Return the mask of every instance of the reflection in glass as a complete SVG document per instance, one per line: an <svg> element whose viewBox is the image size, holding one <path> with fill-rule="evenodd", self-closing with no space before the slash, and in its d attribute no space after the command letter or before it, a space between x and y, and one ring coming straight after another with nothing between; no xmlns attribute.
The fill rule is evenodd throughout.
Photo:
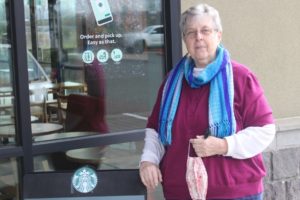
<svg viewBox="0 0 300 200"><path fill-rule="evenodd" d="M35 171L44 171L67 170L74 170L85 165L89 165L96 169L137 169L139 165L140 157L144 141L138 141L134 142L129 142L104 146L86 148L70 150L66 152L57 152L46 155L37 156L34 158L35 166Z"/></svg>
<svg viewBox="0 0 300 200"><path fill-rule="evenodd" d="M114 0L99 0L100 4L92 4L90 0L64 0L54 1L42 0L36 1L35 5L29 5L30 1L23 0L27 6L27 41L29 49L50 79L51 84L46 87L45 114L44 122L58 123L64 126L62 133L58 133L35 137L34 141L38 142L46 140L60 139L62 137L78 137L69 135L79 133L108 134L112 132L140 129L146 127L147 117L153 106L158 88L164 76L164 32L162 6L162 0L119 0L117 4ZM34 171L46 171L75 169L82 165L89 164L99 169L125 169L138 168L143 141L138 141L99 147L72 150L65 152L57 152L46 155L41 155L34 158ZM101 10L108 15L97 15L97 10ZM55 135L60 138L51 137Z"/></svg>
<svg viewBox="0 0 300 200"><path fill-rule="evenodd" d="M15 159L13 158L9 158L5 159L1 159L0 162L0 199L17 199L18 195L18 182L19 182L18 178L17 163Z"/></svg>
<svg viewBox="0 0 300 200"><path fill-rule="evenodd" d="M25 10L27 46L34 62L43 76L33 88L29 83L31 94L30 99L32 103L31 115L38 116L38 122L63 124L65 132L72 131L88 131L104 133L145 128L148 115L153 105L158 88L163 78L164 67L164 28L162 18L162 4L160 0L151 1L143 0L120 0L117 4L112 0L99 0L99 4L84 0L70 0L50 1L46 0L32 1L24 0ZM102 16L95 14L96 9L108 14ZM83 127L87 120L90 127ZM87 102L97 102L86 106Z"/></svg>
<svg viewBox="0 0 300 200"><path fill-rule="evenodd" d="M14 108L14 97L12 84L13 80L11 49L10 37L10 33L8 28L8 24L10 19L7 13L7 2L3 0L0 0L0 146L5 145L11 143L14 139L6 136L5 126L10 126L14 130L15 121Z"/></svg>
<svg viewBox="0 0 300 200"><path fill-rule="evenodd" d="M128 130L145 127L146 119L154 101L156 91L163 77L163 62L164 34L162 20L161 1L138 1L128 0L118 1L118 5L110 0L106 1L109 6L113 16L113 21L102 25L97 24L96 16L94 15L92 5L81 0L76 0L71 6L69 1L62 1L60 6L62 15L62 44L66 57L66 61L63 65L63 77L56 78L71 81L81 81L87 83L88 94L91 95L97 91L103 91L106 108L106 118L111 132L123 130ZM99 79L96 83L96 74L93 76L83 76L83 71L87 71L91 66L100 69ZM87 58L93 58L94 62L90 62ZM72 30L76 30L76 34L73 34ZM83 53L88 51L89 54Z"/></svg>

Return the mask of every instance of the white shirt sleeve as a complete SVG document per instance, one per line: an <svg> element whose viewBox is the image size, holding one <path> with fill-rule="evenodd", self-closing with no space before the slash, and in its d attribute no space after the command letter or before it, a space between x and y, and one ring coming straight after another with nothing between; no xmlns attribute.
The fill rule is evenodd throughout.
<svg viewBox="0 0 300 200"><path fill-rule="evenodd" d="M223 155L226 156L230 156L237 159L245 159L250 158L264 151L272 141L274 138L276 132L276 128L274 124L269 124L262 127L249 127L240 131L236 134L230 135L232 136L225 137L226 140L228 145L228 149L227 154Z"/></svg>
<svg viewBox="0 0 300 200"><path fill-rule="evenodd" d="M159 138L158 134L155 130L150 128L146 128L145 135L145 143L143 151L141 158L141 162L146 161L152 162L153 163L157 165L159 165L160 162L165 152L165 149Z"/></svg>

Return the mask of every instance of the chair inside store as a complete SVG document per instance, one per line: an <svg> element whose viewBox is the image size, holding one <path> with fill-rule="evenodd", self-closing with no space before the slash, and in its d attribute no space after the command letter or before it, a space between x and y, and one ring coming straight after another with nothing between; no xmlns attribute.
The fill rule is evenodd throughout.
<svg viewBox="0 0 300 200"><path fill-rule="evenodd" d="M71 93L78 94L87 94L92 97L96 97L100 100L96 100L100 104L96 106L101 114L105 114L105 82L103 66L96 60L93 63L84 65L84 76L85 84L77 84L77 88L75 85L72 89L78 90ZM68 98L70 94L68 87L63 83L57 83L58 87L52 91L55 97L54 101L47 101L47 110L50 122L58 122L64 125L66 118L66 114L67 104ZM105 128L101 126L100 131L106 131ZM101 119L102 126L103 126L103 119ZM84 101L89 101L88 99ZM97 115L98 117L101 115ZM81 99L78 100L81 101ZM89 100L92 101L94 100Z"/></svg>
<svg viewBox="0 0 300 200"><path fill-rule="evenodd" d="M49 100L48 99L46 108L48 116L48 121L50 122L54 122L62 124L64 124L66 116L66 111L67 105L68 95L65 94L64 91L60 90L58 90L53 93L53 96L55 96L55 99Z"/></svg>
<svg viewBox="0 0 300 200"><path fill-rule="evenodd" d="M40 102L38 102L30 103L30 107L31 115L37 117L38 119L38 121L43 122L48 122L46 107L46 102L44 101Z"/></svg>
<svg viewBox="0 0 300 200"><path fill-rule="evenodd" d="M11 90L7 89L7 91L4 90L3 92L1 89L0 94L0 115L13 115L13 107L14 97Z"/></svg>
<svg viewBox="0 0 300 200"><path fill-rule="evenodd" d="M65 127L65 132L84 131L98 132L100 134L108 133L109 131L107 123L105 117L105 106L102 98L94 97L88 95L78 94L69 94L68 99L66 112ZM54 168L58 170L68 170L76 168L83 164L77 162L71 161L66 157L65 152L56 152L51 155ZM97 166L93 163L84 163L92 165L97 169L101 163L98 163ZM98 148L104 149L104 146Z"/></svg>
<svg viewBox="0 0 300 200"><path fill-rule="evenodd" d="M102 98L94 97L89 95L75 94L70 94L68 97L68 105L66 110L65 131L92 131L102 133L108 133L108 126L105 117L105 104Z"/></svg>
<svg viewBox="0 0 300 200"><path fill-rule="evenodd" d="M30 91L30 108L31 114L32 116L36 116L40 122L48 122L47 112L46 107L47 93L48 93L47 89L41 88L35 88L34 90Z"/></svg>

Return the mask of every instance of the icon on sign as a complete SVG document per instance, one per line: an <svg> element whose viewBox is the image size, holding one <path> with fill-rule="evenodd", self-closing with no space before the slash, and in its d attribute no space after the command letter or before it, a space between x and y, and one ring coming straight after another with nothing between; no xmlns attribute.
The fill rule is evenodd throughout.
<svg viewBox="0 0 300 200"><path fill-rule="evenodd" d="M89 64L93 62L94 58L94 54L91 50L87 50L83 52L82 57L83 62Z"/></svg>
<svg viewBox="0 0 300 200"><path fill-rule="evenodd" d="M111 53L111 57L113 61L118 62L122 60L123 56L123 54L121 50L117 48L116 48L114 49L113 49Z"/></svg>
<svg viewBox="0 0 300 200"><path fill-rule="evenodd" d="M109 58L109 54L106 50L102 49L98 51L96 56L97 56L98 61L102 63L106 63Z"/></svg>
<svg viewBox="0 0 300 200"><path fill-rule="evenodd" d="M100 26L102 25L113 21L113 17L112 13L110 9L110 6L107 0L90 0L90 1L92 8L96 21L97 25Z"/></svg>

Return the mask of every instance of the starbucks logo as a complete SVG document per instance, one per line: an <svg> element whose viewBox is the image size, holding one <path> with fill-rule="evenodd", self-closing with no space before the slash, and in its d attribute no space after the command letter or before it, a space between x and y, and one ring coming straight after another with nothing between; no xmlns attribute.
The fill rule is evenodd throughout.
<svg viewBox="0 0 300 200"><path fill-rule="evenodd" d="M87 193L93 191L97 184L98 180L97 176L95 171L89 167L82 167L75 171L75 172L72 178L72 184L76 191L80 192L81 193Z"/></svg>

